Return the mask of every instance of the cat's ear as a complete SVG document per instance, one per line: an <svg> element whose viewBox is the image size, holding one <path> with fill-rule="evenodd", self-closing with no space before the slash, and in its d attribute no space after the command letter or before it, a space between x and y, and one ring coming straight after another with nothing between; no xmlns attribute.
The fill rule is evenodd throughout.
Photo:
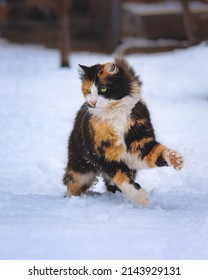
<svg viewBox="0 0 208 280"><path fill-rule="evenodd" d="M80 68L78 71L78 72L81 77L82 78L90 76L89 75L90 67L78 64Z"/></svg>

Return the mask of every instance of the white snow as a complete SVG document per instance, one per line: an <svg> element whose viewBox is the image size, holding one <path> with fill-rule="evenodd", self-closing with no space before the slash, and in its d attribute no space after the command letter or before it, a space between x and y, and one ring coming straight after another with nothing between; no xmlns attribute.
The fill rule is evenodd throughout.
<svg viewBox="0 0 208 280"><path fill-rule="evenodd" d="M181 47L187 47L188 45L188 41L186 40L181 41L177 40L169 39L163 39L153 40L141 38L128 37L124 37L123 39L122 37L122 43L115 49L114 53L117 54L123 54L127 51L132 48L139 48L137 49L146 48L152 48L152 49L160 47L170 47L174 48Z"/></svg>
<svg viewBox="0 0 208 280"><path fill-rule="evenodd" d="M67 158L67 139L70 132L75 114L83 101L77 71L78 63L88 65L110 61L111 56L86 53L73 53L71 57L71 69L59 69L59 52L38 47L12 45L0 39L0 247L0 259L208 259L208 124L208 46L204 44L184 50L179 50L164 54L142 55L135 54L127 57L143 81L143 96L149 106L158 139L166 145L176 149L184 155L186 163L182 171L176 171L167 167L143 171L137 176L137 181L150 192L151 202L149 206L143 208L132 204L126 197L119 193L113 194L107 193L101 180L94 190L80 197L64 198L65 188L62 184L62 177Z"/></svg>
<svg viewBox="0 0 208 280"><path fill-rule="evenodd" d="M124 3L123 5L123 9L132 13L143 16L167 14L177 14L182 13L182 6L180 2L178 2L170 0L167 0L160 3L151 4L131 3ZM193 1L189 3L189 6L192 12L197 13L206 13L208 10L208 5L199 1Z"/></svg>

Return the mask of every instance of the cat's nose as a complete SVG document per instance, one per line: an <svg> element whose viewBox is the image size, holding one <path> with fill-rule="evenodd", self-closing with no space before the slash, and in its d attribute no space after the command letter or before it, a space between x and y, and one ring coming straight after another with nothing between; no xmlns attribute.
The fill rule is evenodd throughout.
<svg viewBox="0 0 208 280"><path fill-rule="evenodd" d="M95 100L91 101L88 102L88 103L90 107L95 108L96 106L97 101Z"/></svg>

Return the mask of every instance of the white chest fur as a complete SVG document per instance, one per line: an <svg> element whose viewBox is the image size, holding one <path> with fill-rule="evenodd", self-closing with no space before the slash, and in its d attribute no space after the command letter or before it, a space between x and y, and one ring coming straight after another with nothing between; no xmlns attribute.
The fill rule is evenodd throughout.
<svg viewBox="0 0 208 280"><path fill-rule="evenodd" d="M133 97L129 96L117 101L115 100L107 100L101 97L99 101L98 105L101 104L106 106L103 106L91 109L91 112L95 115L99 117L102 121L106 122L113 128L119 139L117 144L120 145L120 144L124 144L124 136L126 128L126 126L130 118L131 112L137 101Z"/></svg>
<svg viewBox="0 0 208 280"><path fill-rule="evenodd" d="M97 107L90 110L93 114L103 121L108 123L112 127L116 134L118 138L118 140L116 144L117 146L122 145L123 149L120 159L121 160L126 163L129 168L132 169L138 170L146 167L143 162L139 158L139 154L132 153L128 152L125 142L125 134L127 131L128 123L129 123L132 110L136 103L140 100L139 96L134 97L128 96L120 100L116 101L114 100L110 101L108 100L106 104L106 99L99 102L105 103L105 106L101 108Z"/></svg>

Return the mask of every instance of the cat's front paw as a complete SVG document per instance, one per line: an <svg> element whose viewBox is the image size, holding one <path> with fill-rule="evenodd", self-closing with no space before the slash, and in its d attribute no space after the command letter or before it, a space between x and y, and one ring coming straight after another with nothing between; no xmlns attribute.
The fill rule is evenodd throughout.
<svg viewBox="0 0 208 280"><path fill-rule="evenodd" d="M149 204L150 202L150 198L148 192L142 188L140 188L137 192L135 196L133 198L134 203L139 204L137 205L145 206Z"/></svg>
<svg viewBox="0 0 208 280"><path fill-rule="evenodd" d="M129 197L133 203L143 206L145 206L149 204L150 202L150 198L148 193L145 189L141 188L139 184L135 183L133 184L123 184L119 187L123 193Z"/></svg>
<svg viewBox="0 0 208 280"><path fill-rule="evenodd" d="M163 157L167 163L169 167L170 166L173 166L176 170L180 170L183 166L184 165L184 161L183 157L180 153L176 151L171 149L168 149L163 152Z"/></svg>

